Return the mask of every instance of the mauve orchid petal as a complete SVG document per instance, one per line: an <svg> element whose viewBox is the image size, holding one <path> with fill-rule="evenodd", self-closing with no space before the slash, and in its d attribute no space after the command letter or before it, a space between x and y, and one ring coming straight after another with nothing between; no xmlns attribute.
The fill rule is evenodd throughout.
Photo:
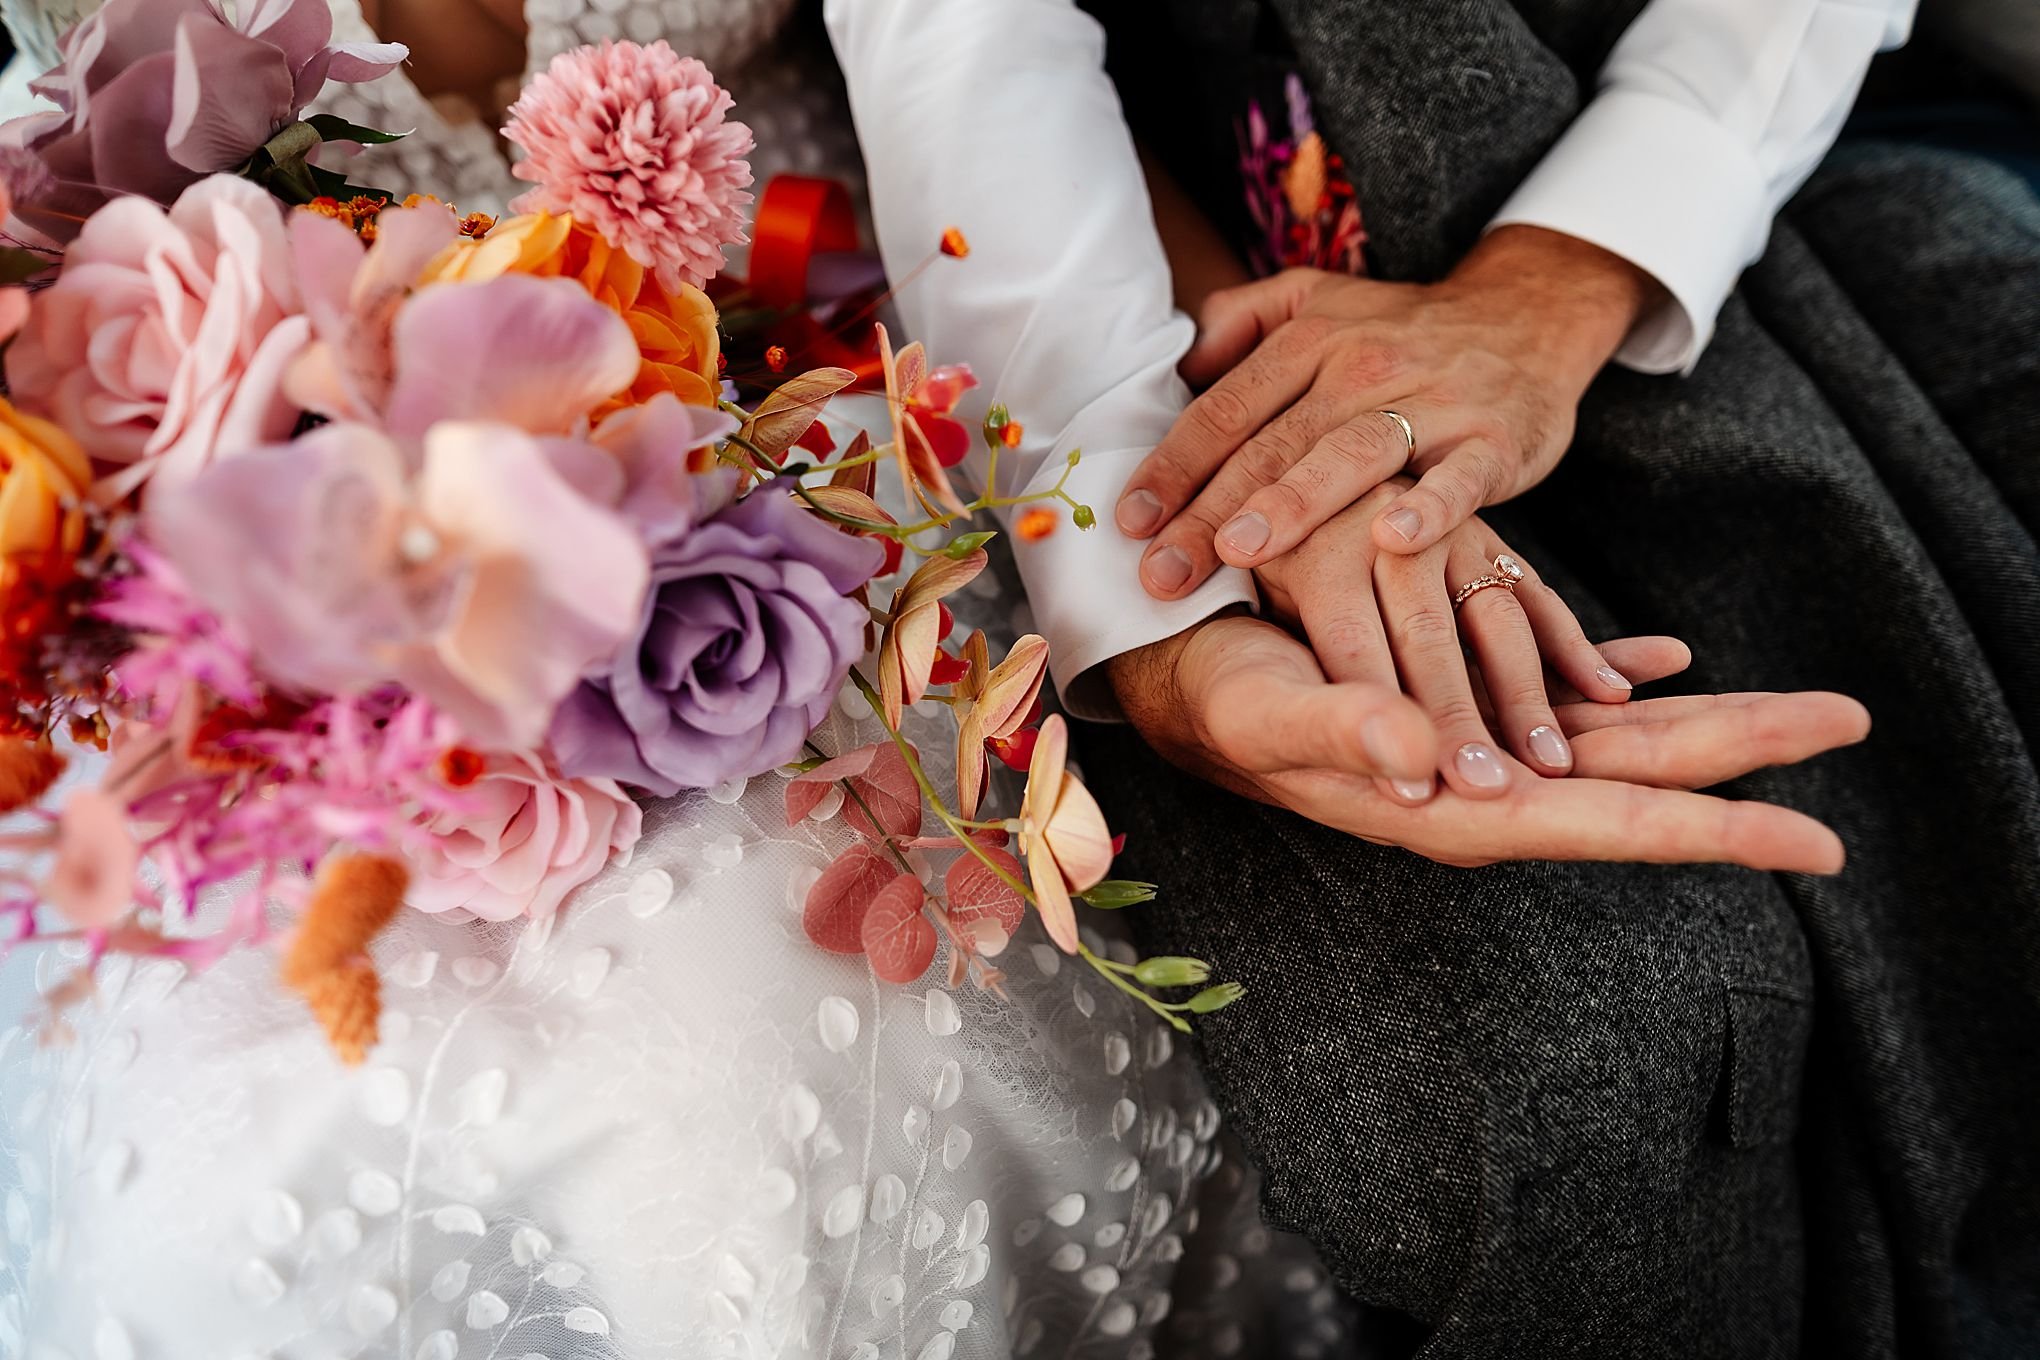
<svg viewBox="0 0 2040 1360"><path fill-rule="evenodd" d="M379 420L392 382L392 332L396 316L426 264L459 235L457 223L441 208L392 209L379 219L376 244L365 251L357 235L334 219L307 213L293 214L290 226L292 253L317 341L286 377L289 391L302 406L334 418Z"/></svg>
<svg viewBox="0 0 2040 1360"><path fill-rule="evenodd" d="M733 502L740 481L737 470L715 460L707 446L735 431L738 422L725 413L684 403L670 393L660 393L641 406L626 407L604 418L589 439L623 467L627 484L620 507L652 548L677 540L695 525Z"/></svg>
<svg viewBox="0 0 2040 1360"><path fill-rule="evenodd" d="M506 425L446 422L428 432L416 502L427 520L478 564L476 584L454 626L437 643L438 659L493 710L499 721L494 730L469 732L471 739L489 746L523 749L542 737L556 707L590 666L608 660L639 620L649 571L642 547L624 520L582 498L556 474L539 442Z"/></svg>
<svg viewBox="0 0 2040 1360"><path fill-rule="evenodd" d="M359 425L333 424L291 442L216 465L188 483L149 497L144 521L148 539L180 573L196 597L220 614L237 620L264 669L288 685L344 693L380 677L374 649L380 639L401 638L409 631L407 607L389 570L403 529L404 453L379 432Z"/></svg>
<svg viewBox="0 0 2040 1360"><path fill-rule="evenodd" d="M408 48L399 43L339 43L330 47L325 54L331 62L325 78L342 83L357 83L375 80L400 66L409 56Z"/></svg>
<svg viewBox="0 0 2040 1360"><path fill-rule="evenodd" d="M240 26L243 32L281 50L293 72L302 67L329 45L333 28L332 13L328 0L256 0L247 6L247 13Z"/></svg>
<svg viewBox="0 0 2040 1360"><path fill-rule="evenodd" d="M136 127L166 127L172 115L175 55L168 51L148 56L119 74L96 93L94 115L82 131L90 154L89 166L51 168L61 175L69 170L76 179L94 181L105 198L133 193L160 203L169 203L193 178L190 172L170 161L162 148L134 135ZM79 232L78 224L71 224L66 241Z"/></svg>
<svg viewBox="0 0 2040 1360"><path fill-rule="evenodd" d="M189 171L205 174L232 170L293 118L292 73L275 48L203 17L193 16L180 23L175 34L171 114L165 130L165 148L171 160Z"/></svg>
<svg viewBox="0 0 2040 1360"><path fill-rule="evenodd" d="M387 405L387 427L401 438L417 438L437 422L453 420L498 420L534 433L565 433L603 401L629 387L637 372L640 357L626 324L570 280L508 275L480 284L431 287L418 294L398 315L393 337L395 378Z"/></svg>
<svg viewBox="0 0 2040 1360"><path fill-rule="evenodd" d="M99 81L111 72L126 69L138 61L171 48L177 28L186 18L200 18L219 25L221 17L212 0L107 0L94 14L80 25L66 45L65 63L81 79Z"/></svg>

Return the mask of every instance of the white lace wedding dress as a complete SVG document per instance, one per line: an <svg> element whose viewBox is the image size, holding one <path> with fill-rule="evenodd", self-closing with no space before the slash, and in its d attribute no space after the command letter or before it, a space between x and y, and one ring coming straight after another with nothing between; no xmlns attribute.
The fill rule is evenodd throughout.
<svg viewBox="0 0 2040 1360"><path fill-rule="evenodd" d="M1027 925L1007 954L1009 1001L927 980L902 989L808 943L798 924L805 887L849 840L832 797L796 830L784 826L782 780L772 776L651 806L637 851L568 901L551 929L406 913L376 949L388 983L382 1042L360 1070L339 1067L268 955L242 954L198 975L167 961L110 960L68 1046L47 1047L19 1024L72 960L22 952L0 967L0 1356L80 1360L390 1357L412 1360L817 1356L832 1360L1339 1353L1350 1338L1343 1310L1307 1252L1258 1226L1252 1181L1228 1149L1183 1043ZM781 167L856 176L854 142L827 80L766 51L790 0L529 0L532 60L600 36L667 37L724 72L760 137L760 180ZM369 125L419 129L359 176L496 211L515 188L491 133L423 99L399 77L339 93L332 110ZM30 62L46 61L75 0L6 0L0 7ZM1009 637L1018 608L986 576L957 613ZM841 706L819 741L844 750L881 735L860 701ZM910 717L938 781L952 740L947 719ZM368 36L352 0L333 0L341 29Z"/></svg>

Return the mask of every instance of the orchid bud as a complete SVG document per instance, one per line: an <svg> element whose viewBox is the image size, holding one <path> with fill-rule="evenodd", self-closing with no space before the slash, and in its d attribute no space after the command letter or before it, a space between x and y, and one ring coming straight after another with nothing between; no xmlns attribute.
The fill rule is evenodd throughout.
<svg viewBox="0 0 2040 1360"><path fill-rule="evenodd" d="M1161 956L1143 960L1134 966L1134 977L1144 985L1154 987L1172 987L1197 986L1209 981L1210 965L1201 959L1179 956Z"/></svg>
<svg viewBox="0 0 2040 1360"><path fill-rule="evenodd" d="M1238 1000L1245 994L1245 989L1240 983L1228 982L1208 988L1192 997L1187 1005L1194 1014L1208 1014L1220 1010Z"/></svg>

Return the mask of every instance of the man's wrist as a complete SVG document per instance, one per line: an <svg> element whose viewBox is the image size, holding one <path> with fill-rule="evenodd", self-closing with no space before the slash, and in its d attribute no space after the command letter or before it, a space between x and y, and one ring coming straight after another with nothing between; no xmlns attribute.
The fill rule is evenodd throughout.
<svg viewBox="0 0 2040 1360"><path fill-rule="evenodd" d="M1610 360L1641 317L1660 299L1662 288L1648 273L1624 258L1584 240L1534 225L1505 225L1486 234L1447 280L1449 288L1470 290L1504 304L1534 341L1526 351L1538 355L1554 379L1581 393Z"/></svg>

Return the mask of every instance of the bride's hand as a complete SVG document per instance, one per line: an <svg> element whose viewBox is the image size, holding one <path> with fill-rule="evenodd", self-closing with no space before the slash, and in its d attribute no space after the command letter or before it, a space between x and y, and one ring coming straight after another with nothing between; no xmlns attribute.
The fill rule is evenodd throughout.
<svg viewBox="0 0 2040 1360"><path fill-rule="evenodd" d="M1399 555L1378 551L1372 532L1374 518L1408 489L1409 480L1397 477L1364 495L1289 553L1264 564L1255 575L1274 618L1305 634L1321 668L1333 681L1366 681L1404 689L1426 710L1439 732L1440 770L1449 786L1468 798L1497 798L1527 775L1562 776L1573 772L1574 756L1547 694L1546 667L1588 700L1616 704L1629 698L1632 684L1586 637L1569 607L1524 563L1510 555L1524 575L1513 587L1476 590L1455 613L1452 598L1467 583L1497 576L1496 560L1511 551L1481 519L1469 519L1421 554ZM1405 802L1422 802L1431 795L1430 780L1383 786ZM1473 648L1480 684L1468 664L1461 640Z"/></svg>
<svg viewBox="0 0 2040 1360"><path fill-rule="evenodd" d="M1817 821L1780 806L1687 793L1771 765L1794 763L1866 736L1868 714L1853 700L1834 694L1739 694L1657 699L1616 705L1576 702L1556 691L1554 714L1574 749L1573 778L1527 780L1507 798L1470 800L1448 787L1423 804L1407 804L1385 792L1374 767L1322 723L1338 695L1374 690L1373 686L1328 683L1311 651L1272 623L1226 615L1109 662L1112 684L1128 717L1151 745L1175 764L1225 787L1374 842L1401 846L1441 862L1465 866L1519 859L1737 863L1757 870L1838 873L1845 857L1839 837ZM1660 638L1606 643L1608 658L1642 683L1683 668L1685 650Z"/></svg>

